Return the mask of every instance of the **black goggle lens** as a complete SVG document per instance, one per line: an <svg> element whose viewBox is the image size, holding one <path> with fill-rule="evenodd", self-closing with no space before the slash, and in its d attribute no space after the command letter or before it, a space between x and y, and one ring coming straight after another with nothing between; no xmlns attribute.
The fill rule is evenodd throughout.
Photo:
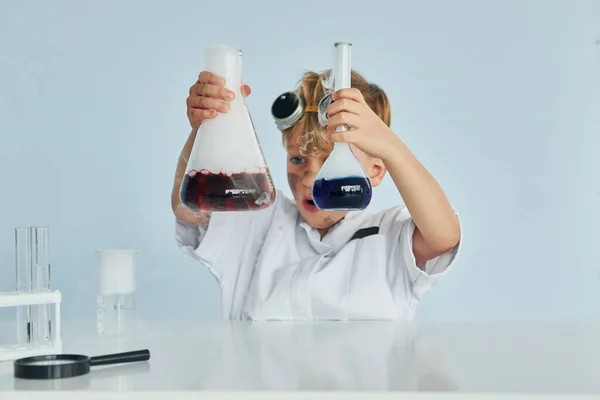
<svg viewBox="0 0 600 400"><path fill-rule="evenodd" d="M272 114L275 118L282 119L286 118L292 115L296 110L299 104L299 100L297 96L293 93L288 92L281 95L275 100L272 106Z"/></svg>

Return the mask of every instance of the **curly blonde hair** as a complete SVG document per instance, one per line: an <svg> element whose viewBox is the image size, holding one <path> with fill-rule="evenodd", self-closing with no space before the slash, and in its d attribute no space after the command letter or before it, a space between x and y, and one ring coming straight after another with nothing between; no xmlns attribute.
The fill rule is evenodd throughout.
<svg viewBox="0 0 600 400"><path fill-rule="evenodd" d="M286 146L293 131L298 128L302 133L299 137L300 152L302 156L314 155L331 151L333 145L327 138L326 128L319 125L317 112L307 112L301 120L295 126L282 131L282 137L283 145ZM368 82L359 72L351 71L351 86L360 90L368 105L389 127L391 124L391 110L389 100L385 92L378 85ZM297 96L303 99L307 106L317 106L320 100L331 91L326 85L332 70L326 70L320 74L309 70L303 75L295 92Z"/></svg>

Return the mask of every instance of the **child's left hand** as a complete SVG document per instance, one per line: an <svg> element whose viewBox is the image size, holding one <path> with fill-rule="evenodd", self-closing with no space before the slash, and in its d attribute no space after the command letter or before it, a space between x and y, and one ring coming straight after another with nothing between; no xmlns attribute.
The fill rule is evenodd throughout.
<svg viewBox="0 0 600 400"><path fill-rule="evenodd" d="M347 142L353 144L370 156L378 158L385 159L396 146L398 138L376 113L367 105L361 92L357 88L340 89L331 96L333 101L328 108L328 130L330 140L334 142ZM344 124L348 126L350 130L343 132L335 132L336 127Z"/></svg>

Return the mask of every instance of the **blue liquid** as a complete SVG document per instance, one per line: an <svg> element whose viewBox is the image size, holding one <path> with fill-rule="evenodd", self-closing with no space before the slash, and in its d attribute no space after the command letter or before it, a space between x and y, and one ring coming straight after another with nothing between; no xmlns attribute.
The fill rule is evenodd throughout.
<svg viewBox="0 0 600 400"><path fill-rule="evenodd" d="M356 177L346 177L329 180L323 179L317 180L313 183L312 194L314 203L319 209L326 210L361 210L366 208L371 201L372 193L372 187L368 178Z"/></svg>

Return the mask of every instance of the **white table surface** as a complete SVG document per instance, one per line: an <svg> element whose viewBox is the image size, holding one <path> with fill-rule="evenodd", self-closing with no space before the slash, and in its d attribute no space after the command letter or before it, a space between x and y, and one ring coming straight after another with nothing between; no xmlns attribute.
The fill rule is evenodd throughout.
<svg viewBox="0 0 600 400"><path fill-rule="evenodd" d="M337 398L373 398L373 391L380 397L431 399L511 398L516 399L555 398L600 398L600 324L554 323L520 323L502 324L456 323L411 325L389 322L328 322L306 323L274 322L248 323L140 322L136 334L126 338L103 338L96 335L92 321L65 321L62 326L65 353L96 355L147 348L151 351L151 361L127 365L95 367L90 374L80 377L48 381L34 381L14 379L12 362L0 362L0 398L4 400L29 398L66 399L106 398L106 391L113 391L109 398L197 398L202 390L202 398L294 398L298 397Z"/></svg>

